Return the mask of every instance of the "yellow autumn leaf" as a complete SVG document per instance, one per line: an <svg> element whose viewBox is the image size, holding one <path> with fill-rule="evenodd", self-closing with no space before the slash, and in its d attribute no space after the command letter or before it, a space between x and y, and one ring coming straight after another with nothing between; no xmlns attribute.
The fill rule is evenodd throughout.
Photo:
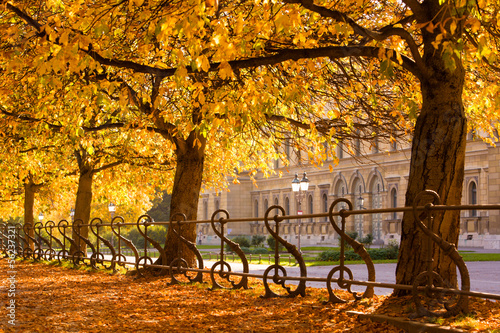
<svg viewBox="0 0 500 333"><path fill-rule="evenodd" d="M231 67L228 62L222 62L219 66L219 76L223 79L227 79L235 77Z"/></svg>

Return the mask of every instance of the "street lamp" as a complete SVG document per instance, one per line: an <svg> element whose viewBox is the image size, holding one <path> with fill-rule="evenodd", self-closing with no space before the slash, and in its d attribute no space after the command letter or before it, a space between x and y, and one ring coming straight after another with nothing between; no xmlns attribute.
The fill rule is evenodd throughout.
<svg viewBox="0 0 500 333"><path fill-rule="evenodd" d="M44 215L41 211L38 217L40 223L42 223L44 218ZM38 238L39 248L41 252L41 245L42 247L41 241L41 237L39 234Z"/></svg>
<svg viewBox="0 0 500 333"><path fill-rule="evenodd" d="M361 192L360 195L358 199L359 203L359 209L361 210L365 209L364 206L364 199L361 195Z"/></svg>
<svg viewBox="0 0 500 333"><path fill-rule="evenodd" d="M109 210L111 217L112 220L113 218L116 210L116 206L115 204L111 202L110 204L109 202L108 209Z"/></svg>
<svg viewBox="0 0 500 333"><path fill-rule="evenodd" d="M111 202L110 202L108 206L108 209L111 217L111 221L112 221L116 210L116 205ZM114 246L114 238L112 233L111 236L111 245Z"/></svg>
<svg viewBox="0 0 500 333"><path fill-rule="evenodd" d="M358 235L361 239L363 232L363 217L362 215L358 215L357 218L357 229ZM358 200L359 204L359 210L363 210L367 208L364 208L364 199L362 196L361 192L361 188L360 188Z"/></svg>
<svg viewBox="0 0 500 333"><path fill-rule="evenodd" d="M296 193L296 198L298 202L298 215L302 214L301 206L301 202L304 197L305 197L305 193L308 189L309 185L309 181L307 177L306 172L303 173L303 178L299 181L297 172L295 175L295 177L292 181L292 191ZM299 217L298 222L298 250L300 254L301 252L301 246L300 242L301 236L301 220Z"/></svg>

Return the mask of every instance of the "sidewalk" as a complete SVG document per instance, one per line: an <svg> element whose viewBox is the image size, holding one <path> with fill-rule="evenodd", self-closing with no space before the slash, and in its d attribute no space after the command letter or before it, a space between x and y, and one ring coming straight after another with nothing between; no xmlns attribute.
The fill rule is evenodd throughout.
<svg viewBox="0 0 500 333"><path fill-rule="evenodd" d="M459 247L458 250L461 251L470 251L480 253L500 253L500 249L488 249L473 247Z"/></svg>

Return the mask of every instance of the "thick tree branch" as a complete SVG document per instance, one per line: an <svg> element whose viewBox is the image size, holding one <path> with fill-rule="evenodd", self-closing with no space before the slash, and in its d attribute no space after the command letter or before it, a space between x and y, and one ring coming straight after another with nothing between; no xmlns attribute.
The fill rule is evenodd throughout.
<svg viewBox="0 0 500 333"><path fill-rule="evenodd" d="M406 42L410 50L412 56L417 66L422 72L426 72L424 63L421 56L417 45L409 32L402 28L389 27L382 28L379 32L370 30L363 27L358 24L351 18L344 13L324 7L315 5L312 0L285 0L283 2L299 4L303 7L321 15L323 17L327 17L339 22L343 22L348 24L353 28L354 32L365 38L377 41L382 41L392 36L399 36Z"/></svg>
<svg viewBox="0 0 500 333"><path fill-rule="evenodd" d="M175 127L171 124L172 128L166 129L160 129L155 127L149 126L143 126L136 124L129 124L122 122L108 122L97 126L80 126L86 132L97 132L102 130L111 129L125 128L138 129L143 129L164 135L171 135L170 133ZM15 119L23 121L36 123L37 122L42 122L46 124L50 129L59 131L65 126L61 125L56 125L49 122L44 119L35 118L26 115L13 113L6 110L2 107L0 107L0 113L11 117Z"/></svg>
<svg viewBox="0 0 500 333"><path fill-rule="evenodd" d="M277 51L274 55L261 57L229 61L229 63L233 70L238 69L253 68L261 66L273 65L290 60L310 59L324 57L336 58L355 57L362 57L377 58L381 49L377 47L351 46L330 46L325 47L306 49L284 49ZM173 68L163 69L126 60L122 60L107 58L94 51L91 44L87 49L80 48L81 51L87 54L102 65L110 66L118 68L130 69L138 73L143 73L161 77L169 77L174 75L178 68ZM9 4L7 7L18 15L37 30L39 36L47 38L46 33L41 29L41 25L17 8ZM402 55L403 62L402 66L416 76L421 78L422 72L422 68L414 60ZM221 64L217 62L210 65L209 71L218 71ZM368 36L363 28L359 27L361 29L358 33L363 36ZM186 68L188 75L199 71ZM342 13L331 16L337 19L342 19ZM300 1L290 0L291 3L303 3ZM398 30L398 33L404 35L404 33ZM397 63L395 56L392 60Z"/></svg>
<svg viewBox="0 0 500 333"><path fill-rule="evenodd" d="M116 161L111 163L110 163L100 167L92 170L91 174L94 175L98 173L107 169L108 169L112 168L116 166L125 163L122 161Z"/></svg>

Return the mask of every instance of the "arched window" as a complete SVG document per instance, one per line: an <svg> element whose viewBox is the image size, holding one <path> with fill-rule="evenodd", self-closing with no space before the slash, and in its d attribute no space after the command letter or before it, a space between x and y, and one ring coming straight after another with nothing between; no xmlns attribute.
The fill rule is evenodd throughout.
<svg viewBox="0 0 500 333"><path fill-rule="evenodd" d="M346 192L345 185L343 181L340 181L336 186L335 193L339 198L343 198L345 196Z"/></svg>
<svg viewBox="0 0 500 333"><path fill-rule="evenodd" d="M259 217L259 207L258 200L255 200L254 203L254 217Z"/></svg>
<svg viewBox="0 0 500 333"><path fill-rule="evenodd" d="M285 205L284 210L285 208L285 213L286 215L290 215L290 202L289 197L285 197ZM286 221L289 222L289 220Z"/></svg>
<svg viewBox="0 0 500 333"><path fill-rule="evenodd" d="M355 145L355 154L356 156L360 156L361 154L361 140L358 138L356 138L354 143Z"/></svg>
<svg viewBox="0 0 500 333"><path fill-rule="evenodd" d="M312 214L314 213L313 210L313 197L314 196L310 195L308 197L308 214ZM313 218L310 218L310 221L313 222Z"/></svg>
<svg viewBox="0 0 500 333"><path fill-rule="evenodd" d="M478 204L477 203L477 187L475 182L473 180L469 185L469 204L474 205ZM474 209L470 211L470 216L474 217L477 216L477 210Z"/></svg>
<svg viewBox="0 0 500 333"><path fill-rule="evenodd" d="M392 140L390 146L391 144L391 151L397 151L397 142L394 140Z"/></svg>
<svg viewBox="0 0 500 333"><path fill-rule="evenodd" d="M290 161L290 155L291 157L290 148L290 143L289 139L286 139L285 142L285 154L288 161Z"/></svg>
<svg viewBox="0 0 500 333"><path fill-rule="evenodd" d="M203 215L204 220L207 220L208 218L208 202L209 201L205 200L203 202Z"/></svg>
<svg viewBox="0 0 500 333"><path fill-rule="evenodd" d="M325 192L322 196L322 203L323 209L323 213L327 213L329 209L328 204L328 198L326 193ZM328 217L325 217L324 220L327 221L328 219Z"/></svg>
<svg viewBox="0 0 500 333"><path fill-rule="evenodd" d="M375 137L372 148L372 153L377 154L375 153L379 153L379 142L378 137Z"/></svg>
<svg viewBox="0 0 500 333"><path fill-rule="evenodd" d="M342 159L343 157L343 146L342 142L339 142L337 146L337 155L338 159Z"/></svg>
<svg viewBox="0 0 500 333"><path fill-rule="evenodd" d="M268 199L265 199L264 202L264 213L268 211L267 210L269 207L268 203Z"/></svg>
<svg viewBox="0 0 500 333"><path fill-rule="evenodd" d="M382 208L382 203L381 186L380 180L377 176L377 178L373 184L371 190L371 207L374 209L378 209ZM382 213L375 213L371 215L372 223L371 232L375 240L381 241L382 235Z"/></svg>
<svg viewBox="0 0 500 333"><path fill-rule="evenodd" d="M217 197L214 201L215 212L216 211L220 209L220 197ZM220 217L220 213L216 215L216 219L219 219Z"/></svg>
<svg viewBox="0 0 500 333"><path fill-rule="evenodd" d="M391 191L391 207L393 208L397 208L397 203L398 205L397 198L397 192L396 188L393 188ZM392 215L393 215L392 217L393 219L397 219L397 212L393 212Z"/></svg>
<svg viewBox="0 0 500 333"><path fill-rule="evenodd" d="M360 209L358 210L364 209L364 199L362 189L363 188L360 177L355 180L353 188L354 202L353 201L354 209ZM364 216L360 214L354 215L354 220L355 230L359 239L364 237Z"/></svg>
<svg viewBox="0 0 500 333"><path fill-rule="evenodd" d="M277 197L275 197L274 200L274 205L277 206L279 205L279 202ZM278 215L280 214L280 211L277 207L275 210L275 214Z"/></svg>

